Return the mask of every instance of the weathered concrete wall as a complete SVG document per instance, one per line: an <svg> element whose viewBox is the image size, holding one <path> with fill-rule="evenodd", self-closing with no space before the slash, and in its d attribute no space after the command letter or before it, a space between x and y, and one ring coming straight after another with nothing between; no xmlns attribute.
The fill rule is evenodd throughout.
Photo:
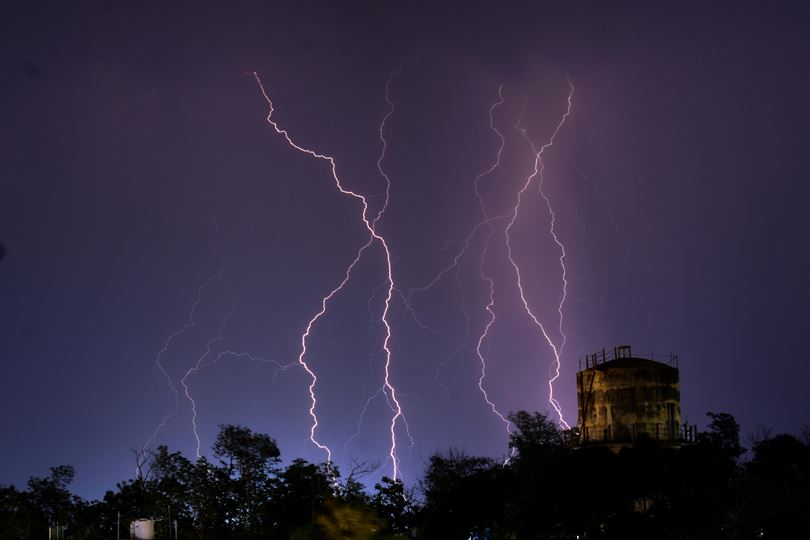
<svg viewBox="0 0 810 540"><path fill-rule="evenodd" d="M665 364L638 358L622 358L603 363L577 373L579 428L582 436L589 441L615 441L634 438L643 433L660 440L677 440L681 419L679 380L678 369Z"/></svg>

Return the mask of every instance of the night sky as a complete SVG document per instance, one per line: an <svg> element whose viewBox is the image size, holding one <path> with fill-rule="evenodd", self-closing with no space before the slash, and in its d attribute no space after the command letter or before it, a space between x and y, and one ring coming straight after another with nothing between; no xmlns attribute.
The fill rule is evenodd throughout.
<svg viewBox="0 0 810 540"><path fill-rule="evenodd" d="M795 433L810 420L808 337L810 333L810 135L809 17L800 2L547 3L377 2L362 3L234 2L224 3L6 3L0 13L0 303L0 482L18 485L60 463L76 466L75 493L94 498L135 472L132 448L141 448L175 406L175 396L157 360L179 392L178 409L152 441L195 457L192 411L179 380L199 361L204 367L187 379L206 455L221 423L241 424L277 438L283 458L326 459L309 440L309 375L299 367L278 371L299 358L302 333L368 237L359 201L338 191L327 162L297 152L267 123L268 106L252 73L257 72L275 108L272 118L300 145L334 157L343 187L368 197L372 218L385 202L386 182L377 169L387 79L394 110L386 121L384 170L391 179L390 200L376 228L390 248L395 290L389 307L391 375L412 439L398 422L400 471L409 486L419 477L428 454L451 447L495 457L507 454L506 429L482 398L476 343L487 321L488 288L478 271L488 228L480 229L457 265L429 290L408 295L449 266L482 216L473 181L496 160L500 141L488 119L502 84L503 103L493 110L494 125L506 139L499 167L478 182L489 214L508 214L532 169L535 155L515 126L526 103L521 126L537 146L547 143L566 110L569 80L573 86L572 111L543 155L543 190L556 214L554 229L565 249L567 292L562 329L567 336L555 391L567 422L576 423L575 375L580 357L605 347L630 343L635 353L679 353L683 412L688 421L704 427L706 411L733 413L746 435L764 427ZM312 328L306 360L318 377L318 439L332 448L335 462L344 470L356 459L381 465L368 482L392 471L388 431L392 414L382 393L385 327L380 320L388 288L384 250L377 241L365 251L347 284ZM496 319L482 348L487 360L486 391L502 413L522 409L551 413L547 380L554 367L554 353L523 309L500 222L494 223L484 267L494 282ZM528 303L557 346L561 343L557 310L562 292L561 252L550 233L551 217L536 180L523 195L510 240Z"/></svg>

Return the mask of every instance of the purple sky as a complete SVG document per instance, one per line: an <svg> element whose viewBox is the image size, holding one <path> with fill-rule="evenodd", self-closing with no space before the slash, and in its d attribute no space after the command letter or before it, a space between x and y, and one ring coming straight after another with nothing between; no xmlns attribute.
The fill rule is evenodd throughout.
<svg viewBox="0 0 810 540"><path fill-rule="evenodd" d="M334 157L345 187L368 196L373 209L380 206L386 183L376 170L386 78L409 58L389 89L396 108L385 129L392 199L377 228L390 245L396 288L405 291L425 284L449 264L480 215L472 180L493 163L500 142L487 123L502 83L504 103L493 116L506 141L501 166L481 181L481 192L493 214L508 210L531 170L533 155L514 127L528 90L543 82L526 103L524 128L541 145L565 112L568 74L574 86L572 113L544 157L544 188L557 214L556 232L565 246L568 289L563 328L568 337L556 392L567 422L576 423L575 375L580 357L603 347L630 343L638 353L680 353L683 410L690 422L704 425L705 411L731 411L748 434L763 426L794 433L810 421L810 363L805 359L810 320L809 106L807 14L789 3L662 3L656 6L529 3L497 8L478 4L353 3L351 9L324 4L249 2L209 3L201 7L53 3L2 8L0 15L0 241L8 250L0 265L0 482L19 484L59 463L77 466L75 492L93 498L135 472L131 448L142 446L174 404L174 396L154 361L170 335L186 324L199 287L226 265L226 270L203 289L194 326L172 341L161 360L175 383L201 356L233 305L214 351L235 350L284 364L296 361L304 328L366 239L358 202L338 193L326 164L295 152L266 122L267 106L251 73L257 71L275 104L274 117L298 143ZM479 235L458 268L428 292L413 296L412 308L433 334L419 327L397 296L390 305L392 376L415 443L412 448L399 425L401 471L409 484L421 473L426 455L451 446L496 457L507 453L505 428L481 398L475 343L486 321L487 289L478 276ZM356 438L360 409L381 385L385 264L379 244L366 252L348 285L313 329L308 362L318 376L319 438L333 449L339 466L356 459L380 462L380 474L391 474L387 430L392 416L381 395L372 401ZM325 458L309 441L307 375L300 367L276 374L272 363L225 356L188 380L197 404L202 447L207 453L220 423L239 423L277 438L284 457ZM554 355L522 309L502 238L496 229L486 261L495 284L497 318L487 343L487 391L500 409L549 411L547 381ZM527 191L511 238L528 301L557 344L561 273L547 209L535 186ZM154 441L194 456L190 406L185 399Z"/></svg>

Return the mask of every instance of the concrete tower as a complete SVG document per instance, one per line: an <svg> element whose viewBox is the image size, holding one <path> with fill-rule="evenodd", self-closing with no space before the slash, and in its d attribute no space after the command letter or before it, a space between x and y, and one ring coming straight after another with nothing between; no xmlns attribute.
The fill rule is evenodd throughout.
<svg viewBox="0 0 810 540"><path fill-rule="evenodd" d="M578 415L579 444L597 443L620 445L631 443L642 434L666 444L679 444L693 435L691 429L684 430L681 425L681 415L678 359L676 355L667 355L664 362L632 356L630 346L620 346L607 353L604 349L599 353L585 357L585 369L577 372Z"/></svg>

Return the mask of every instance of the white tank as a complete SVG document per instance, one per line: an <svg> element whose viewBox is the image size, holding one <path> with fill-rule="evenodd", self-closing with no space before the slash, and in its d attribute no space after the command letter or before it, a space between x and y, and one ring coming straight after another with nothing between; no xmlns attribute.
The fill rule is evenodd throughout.
<svg viewBox="0 0 810 540"><path fill-rule="evenodd" d="M140 540L154 540L155 536L154 529L154 521L150 519L138 519L130 523L130 538Z"/></svg>

